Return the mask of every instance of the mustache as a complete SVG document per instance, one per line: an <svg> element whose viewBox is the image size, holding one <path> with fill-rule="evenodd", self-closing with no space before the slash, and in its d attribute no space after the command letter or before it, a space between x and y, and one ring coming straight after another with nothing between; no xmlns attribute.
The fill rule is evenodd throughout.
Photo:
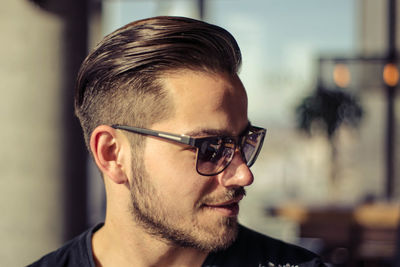
<svg viewBox="0 0 400 267"><path fill-rule="evenodd" d="M224 193L223 194L218 196L214 196L210 195L206 196L200 201L199 206L201 206L205 204L212 204L226 202L240 197L244 197L246 194L246 190L242 187L237 188L228 190Z"/></svg>

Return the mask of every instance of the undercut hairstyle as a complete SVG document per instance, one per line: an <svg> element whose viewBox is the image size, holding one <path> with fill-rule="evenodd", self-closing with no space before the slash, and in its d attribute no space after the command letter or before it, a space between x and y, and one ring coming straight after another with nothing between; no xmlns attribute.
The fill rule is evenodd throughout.
<svg viewBox="0 0 400 267"><path fill-rule="evenodd" d="M85 141L90 151L90 135L97 126L119 124L141 127L147 127L166 118L172 114L174 109L173 104L161 83L163 76L170 71L189 70L217 73L226 73L233 75L237 73L241 63L241 52L233 36L223 28L197 20L180 17L155 17L130 23L108 35L95 47L83 62L78 75L75 92L75 112L80 121L84 134ZM137 138L136 144L140 144L140 134Z"/></svg>

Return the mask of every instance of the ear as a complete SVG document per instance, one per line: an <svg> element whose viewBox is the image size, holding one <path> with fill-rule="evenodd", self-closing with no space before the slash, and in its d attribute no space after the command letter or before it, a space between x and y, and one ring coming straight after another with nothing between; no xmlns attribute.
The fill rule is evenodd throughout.
<svg viewBox="0 0 400 267"><path fill-rule="evenodd" d="M126 172L129 168L130 156L130 148L128 140L120 133L112 127L104 125L100 125L94 129L91 135L90 142L90 147L96 164L104 175L109 178L114 182L118 184L123 184L128 182L128 177Z"/></svg>

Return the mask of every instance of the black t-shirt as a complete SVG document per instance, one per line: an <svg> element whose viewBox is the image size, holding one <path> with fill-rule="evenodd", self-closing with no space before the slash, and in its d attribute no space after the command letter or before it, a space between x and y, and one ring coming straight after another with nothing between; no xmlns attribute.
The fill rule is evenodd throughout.
<svg viewBox="0 0 400 267"><path fill-rule="evenodd" d="M320 267L325 266L321 261L317 255L302 248L288 244L253 231L243 226L240 226L237 240L226 250L209 254L202 267ZM28 266L30 267L95 267L92 250L92 236L94 232L101 228L103 224L98 224L67 243L59 249L46 255L36 262Z"/></svg>

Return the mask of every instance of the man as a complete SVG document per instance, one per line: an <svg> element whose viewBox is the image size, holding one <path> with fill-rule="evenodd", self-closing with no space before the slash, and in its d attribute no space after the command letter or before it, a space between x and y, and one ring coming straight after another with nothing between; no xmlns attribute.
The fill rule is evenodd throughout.
<svg viewBox="0 0 400 267"><path fill-rule="evenodd" d="M176 17L157 17L131 23L108 35L90 54L83 63L78 76L75 100L76 113L81 123L88 148L103 176L107 199L107 210L104 224L99 224L68 243L58 250L44 257L31 266L208 266L323 266L317 256L303 249L275 240L252 231L238 224L239 201L245 196L244 187L253 183L253 176L249 168L254 162L261 148L266 131L250 124L247 115L247 98L245 90L237 74L241 61L241 54L235 39L223 28L192 19Z"/></svg>

